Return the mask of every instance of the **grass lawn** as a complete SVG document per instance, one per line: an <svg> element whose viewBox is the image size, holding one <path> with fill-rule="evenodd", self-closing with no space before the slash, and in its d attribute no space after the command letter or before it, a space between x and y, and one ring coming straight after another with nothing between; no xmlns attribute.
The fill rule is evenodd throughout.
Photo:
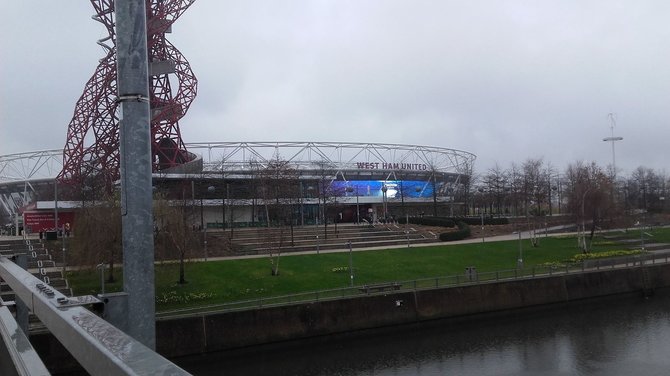
<svg viewBox="0 0 670 376"><path fill-rule="evenodd" d="M179 273L177 264L159 264L156 268L157 311L201 305L216 304L320 290L349 287L349 252L292 256L287 254L280 258L280 276L272 276L270 259L266 257L252 259L198 262L187 262L186 267L186 285L177 284ZM443 245L431 247L418 247L353 252L353 262L356 285L394 281L404 281L425 278L463 274L466 267L475 266L478 272L485 272L514 269L519 255L519 241L477 243L458 245ZM566 261L579 252L576 236L557 238L540 238L539 247L533 247L528 239L522 240L524 264L528 268L542 263ZM95 294L100 292L100 276L97 271L68 272L68 279L75 295ZM623 249L621 245L599 238L594 241L593 252ZM121 291L121 268L116 268L116 283L105 285L106 292ZM670 229L653 230L655 242L667 239L670 243ZM633 238L639 236L639 232L630 231L628 235Z"/></svg>

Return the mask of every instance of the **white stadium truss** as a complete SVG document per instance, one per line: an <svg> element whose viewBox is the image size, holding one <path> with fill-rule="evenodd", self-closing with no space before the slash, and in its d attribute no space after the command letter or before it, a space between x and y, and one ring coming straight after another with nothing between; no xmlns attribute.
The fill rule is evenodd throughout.
<svg viewBox="0 0 670 376"><path fill-rule="evenodd" d="M20 153L0 156L0 184L11 182L22 182L37 179L54 179L61 170L63 161L63 149L53 149L40 151Z"/></svg>
<svg viewBox="0 0 670 376"><path fill-rule="evenodd" d="M476 155L465 151L428 146L393 144L338 142L210 142L185 144L188 150L201 156L203 164L203 174L218 174L225 173L229 176L248 171L253 168L262 168L278 160L287 162L305 177L321 173L325 170L333 177L364 173L373 174L384 179L396 179L398 174L446 175L471 175ZM33 183L54 180L63 167L63 149L41 150L0 156L0 209L10 213L16 213L17 208L32 202Z"/></svg>
<svg viewBox="0 0 670 376"><path fill-rule="evenodd" d="M208 172L221 171L232 172L249 170L251 163L256 163L263 167L275 160L287 161L296 169L304 171L321 169L325 167L335 172L371 169L392 171L422 169L440 173L454 173L469 174L476 156L471 153L459 150L427 146L394 144L327 142L221 142L217 143L197 143L187 144L188 150L203 156L204 168Z"/></svg>
<svg viewBox="0 0 670 376"><path fill-rule="evenodd" d="M413 145L365 143L305 142L217 142L215 143L194 143L186 144L188 150L202 155L206 172L221 171L222 164L226 172L248 170L251 162L257 163L263 166L278 159L288 162L299 170L311 170L325 166L335 170L359 170L362 163L377 163L377 169L393 170L390 164L425 165L431 171L443 173L457 173L468 174L476 157L471 153L459 150L436 147ZM48 150L29 152L0 156L0 184L22 182L43 179L54 179L62 168L63 153L61 149ZM388 163L390 168L382 168L384 163Z"/></svg>

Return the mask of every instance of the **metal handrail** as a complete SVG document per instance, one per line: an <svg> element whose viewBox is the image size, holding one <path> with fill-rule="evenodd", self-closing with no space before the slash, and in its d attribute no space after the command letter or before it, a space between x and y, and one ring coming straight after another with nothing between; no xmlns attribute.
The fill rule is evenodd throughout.
<svg viewBox="0 0 670 376"><path fill-rule="evenodd" d="M174 375L187 375L190 374L112 325L89 310L79 305L65 305L70 300L59 292L44 284L38 279L5 257L0 257L0 276L13 290L16 298L21 300L45 325L48 329L73 356L87 372L92 374L121 375L167 374Z"/></svg>

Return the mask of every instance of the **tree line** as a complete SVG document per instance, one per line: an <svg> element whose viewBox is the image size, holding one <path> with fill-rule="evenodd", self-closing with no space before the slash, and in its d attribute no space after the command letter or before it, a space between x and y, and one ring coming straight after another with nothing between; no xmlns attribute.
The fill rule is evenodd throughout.
<svg viewBox="0 0 670 376"><path fill-rule="evenodd" d="M560 170L541 159L528 159L521 163L512 163L507 169L496 165L483 173L475 174L471 180L471 195L464 208L466 214L473 215L529 217L564 214L568 214L578 221L587 221L595 227L604 221L608 221L625 216L665 212L665 200L669 183L667 174L647 167L638 167L629 174L616 173L610 166L604 167L593 162L589 163L579 161L569 164L565 169Z"/></svg>

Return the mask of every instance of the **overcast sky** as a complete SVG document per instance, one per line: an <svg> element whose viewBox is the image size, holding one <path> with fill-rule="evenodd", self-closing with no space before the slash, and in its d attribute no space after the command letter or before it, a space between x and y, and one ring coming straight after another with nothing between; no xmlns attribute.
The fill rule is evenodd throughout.
<svg viewBox="0 0 670 376"><path fill-rule="evenodd" d="M198 96L180 125L185 142L226 141L337 141L417 144L466 150L477 155L476 169L481 173L498 163L502 168L529 158L542 158L559 169L576 160L595 161L605 167L612 162L611 145L601 140L611 135L608 113L616 113L615 135L625 138L616 144L617 167L627 173L639 165L666 171L670 133L670 1L593 1L583 0L529 1L261 0L228 1L199 0L176 22L168 38L186 56L199 80ZM101 24L92 20L93 9L89 1L1 0L0 5L0 155L34 150L62 148L77 99L104 53L95 41L107 35Z"/></svg>

